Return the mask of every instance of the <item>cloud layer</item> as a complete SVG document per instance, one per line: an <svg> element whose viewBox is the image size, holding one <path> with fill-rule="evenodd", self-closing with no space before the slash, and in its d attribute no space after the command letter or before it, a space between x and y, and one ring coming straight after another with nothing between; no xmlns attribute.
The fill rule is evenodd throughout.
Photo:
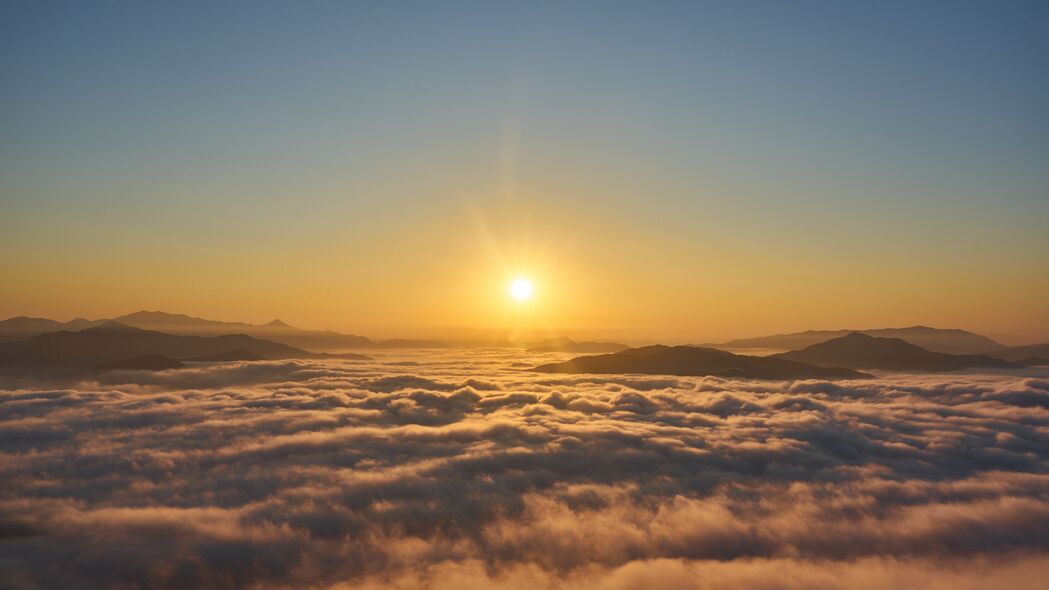
<svg viewBox="0 0 1049 590"><path fill-rule="evenodd" d="M761 382L695 378L535 375L515 368L556 356L523 357L502 351L398 354L367 363L300 361L203 365L151 374L112 372L102 380L44 388L9 382L0 398L0 586L23 587L469 587L748 588L924 587L1039 586L1049 571L1049 377L1010 375L897 376L857 382Z"/></svg>

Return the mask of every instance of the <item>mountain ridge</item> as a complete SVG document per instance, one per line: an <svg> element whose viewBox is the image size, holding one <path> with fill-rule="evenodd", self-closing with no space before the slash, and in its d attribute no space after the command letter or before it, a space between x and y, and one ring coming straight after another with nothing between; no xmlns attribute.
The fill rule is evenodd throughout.
<svg viewBox="0 0 1049 590"><path fill-rule="evenodd" d="M374 341L366 337L327 330L308 330L297 328L277 319L264 324L254 324L213 320L181 314L148 310L141 310L112 318L93 320L78 318L65 322L48 319L19 316L0 321L0 343L21 340L42 334L66 330L77 331L113 321L126 325L175 335L214 336L233 334L244 334L308 350L329 350L371 348L398 348L420 346L442 346L442 342L410 340Z"/></svg>

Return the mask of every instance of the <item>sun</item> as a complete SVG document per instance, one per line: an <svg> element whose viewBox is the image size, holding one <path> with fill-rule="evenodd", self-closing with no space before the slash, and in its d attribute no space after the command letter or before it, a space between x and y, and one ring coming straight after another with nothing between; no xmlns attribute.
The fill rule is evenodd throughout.
<svg viewBox="0 0 1049 590"><path fill-rule="evenodd" d="M531 298L534 292L534 284L528 277L519 277L512 280L509 286L509 292L512 297L519 301L525 301Z"/></svg>

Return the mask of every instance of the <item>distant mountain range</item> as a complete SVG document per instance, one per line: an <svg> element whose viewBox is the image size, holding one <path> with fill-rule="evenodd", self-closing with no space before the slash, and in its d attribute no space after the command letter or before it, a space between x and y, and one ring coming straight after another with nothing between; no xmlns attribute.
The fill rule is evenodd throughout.
<svg viewBox="0 0 1049 590"><path fill-rule="evenodd" d="M955 354L986 354L1006 347L990 338L959 329L944 329L921 326L860 330L813 330L802 332L732 340L724 343L703 345L725 350L736 351L756 350L785 351L796 350L855 333L884 338L897 338L931 351Z"/></svg>
<svg viewBox="0 0 1049 590"><path fill-rule="evenodd" d="M717 349L686 346L674 346L654 345L607 354L578 357L565 362L542 365L532 369L539 372L554 373L654 374L691 376L712 376L735 378L788 380L799 379L845 379L868 378L872 376L845 368L829 368L785 359L739 355Z"/></svg>
<svg viewBox="0 0 1049 590"><path fill-rule="evenodd" d="M35 367L60 366L85 368L112 365L140 357L154 355L174 360L188 360L217 359L249 355L253 358L272 360L330 358L365 360L370 357L354 353L332 354L310 352L283 344L242 334L209 336L174 335L130 326L110 321L79 331L62 331L45 333L22 340L0 344L0 366Z"/></svg>
<svg viewBox="0 0 1049 590"><path fill-rule="evenodd" d="M931 351L898 338L883 338L855 332L794 351L764 357L741 355L712 348L658 345L626 350L614 353L577 357L565 362L537 366L534 371L552 373L657 374L692 376L711 376L762 379L846 379L871 377L857 370L876 370L934 372L987 368L1006 369L1024 368L1035 355L1045 354L1049 345L1038 345L1008 349L1011 355L1022 358L1024 362L1014 362L982 354L953 354Z"/></svg>
<svg viewBox="0 0 1049 590"><path fill-rule="evenodd" d="M93 321L82 318L77 318L68 322L60 322L48 319L19 316L0 321L0 342L7 342L21 340L44 333L62 331L79 331L102 323L106 320Z"/></svg>
<svg viewBox="0 0 1049 590"><path fill-rule="evenodd" d="M213 336L243 334L309 350L329 350L375 348L406 348L443 347L445 343L427 340L396 340L374 341L363 336L353 335L324 330L305 330L291 326L279 320L260 325L243 323L218 321L158 311L140 311L108 320L88 320L80 318L64 323L42 318L18 317L0 321L0 342L10 342L45 333L64 330L77 331L113 321L124 325L176 335Z"/></svg>
<svg viewBox="0 0 1049 590"><path fill-rule="evenodd" d="M60 322L43 318L17 317L0 321L0 343L21 340L45 333L61 331L77 331L114 321L124 325L176 335L211 336L243 334L308 350L321 351L361 349L442 348L456 345L450 342L421 339L401 339L373 340L366 337L325 330L304 330L285 323L278 319L265 324L253 324L212 320L158 311L140 311L108 320L90 320L78 318L69 322ZM566 338L554 338L523 345L529 350L537 352L564 352L583 353L612 352L630 348L624 344L609 342L579 342ZM522 346L508 341L473 342L476 346Z"/></svg>
<svg viewBox="0 0 1049 590"><path fill-rule="evenodd" d="M771 357L801 362L828 367L844 367L853 369L936 372L975 368L1017 368L1021 365L986 355L962 354L952 354L930 351L898 338L883 338L855 332L844 336L809 346L800 350L778 354Z"/></svg>
<svg viewBox="0 0 1049 590"><path fill-rule="evenodd" d="M420 348L459 346L494 346L523 347L532 352L562 352L582 354L612 353L627 350L627 345L614 342L575 341L568 338L556 338L523 344L506 341L463 343L411 339L373 340L367 337L324 330L304 330L277 320L264 324L217 321L158 311L140 311L109 320L91 320L80 317L65 323L43 318L16 317L0 321L0 344L22 341L50 333L77 332L115 322L121 325L178 336L214 337L239 335L281 344L296 350L298 357L320 351L335 351L351 349ZM702 345L697 348L713 348L744 355L792 352L796 353L811 346L857 333L878 338L899 339L930 352L969 355L980 354L1025 365L1049 365L1049 343L1010 347L1005 347L989 338L962 330L914 326L905 328L892 328L852 331L844 330L803 332L734 340L720 344ZM180 360L201 360L217 355L214 360L250 360L256 355L263 359L272 357L247 348L235 352L233 347L201 354L201 359L180 358Z"/></svg>

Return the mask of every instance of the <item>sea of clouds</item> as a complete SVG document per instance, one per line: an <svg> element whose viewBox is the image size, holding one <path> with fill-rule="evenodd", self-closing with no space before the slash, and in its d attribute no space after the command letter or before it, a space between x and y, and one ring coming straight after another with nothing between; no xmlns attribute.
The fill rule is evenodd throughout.
<svg viewBox="0 0 1049 590"><path fill-rule="evenodd" d="M0 588L184 587L605 588L1038 588L1049 578L1049 373L882 376L876 380L769 382L676 377L544 375L522 369L559 356L471 350L379 354L374 362L311 361L205 364L159 373L115 372L89 379L51 382L0 381Z"/></svg>

